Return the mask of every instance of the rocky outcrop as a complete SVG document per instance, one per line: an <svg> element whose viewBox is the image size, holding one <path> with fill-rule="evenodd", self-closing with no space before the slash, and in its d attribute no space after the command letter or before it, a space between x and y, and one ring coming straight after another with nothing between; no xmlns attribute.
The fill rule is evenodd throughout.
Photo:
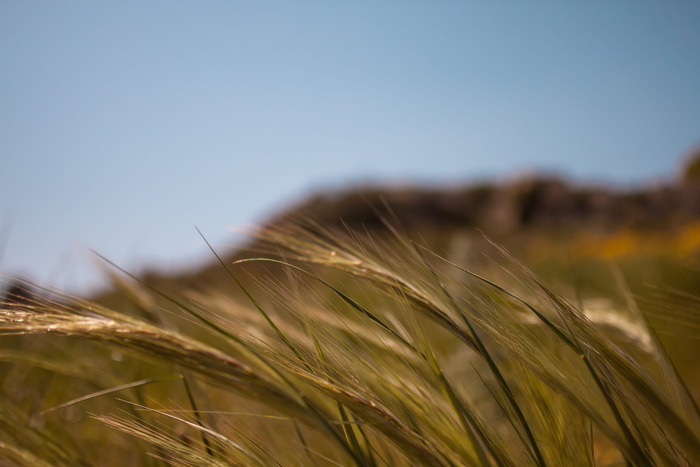
<svg viewBox="0 0 700 467"><path fill-rule="evenodd" d="M700 183L672 183L647 189L619 190L597 186L586 187L576 186L557 178L529 178L502 184L484 184L448 189L426 188L387 188L367 187L337 192L317 194L269 221L273 223L309 216L326 225L341 225L371 229L379 226L386 215L384 206L388 206L405 227L412 229L420 229L430 226L445 228L475 228L495 234L506 234L521 230L538 229L588 229L596 231L610 231L622 228L649 230L666 230L700 219Z"/></svg>

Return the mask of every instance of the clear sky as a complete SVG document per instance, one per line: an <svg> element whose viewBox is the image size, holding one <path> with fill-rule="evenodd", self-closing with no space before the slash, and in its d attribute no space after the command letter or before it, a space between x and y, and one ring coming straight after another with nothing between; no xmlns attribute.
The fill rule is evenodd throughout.
<svg viewBox="0 0 700 467"><path fill-rule="evenodd" d="M134 271L143 263L173 268L206 255L206 247L192 226L197 225L213 243L228 243L228 229L259 220L314 190L367 182L457 183L478 178L496 178L524 170L545 170L581 180L632 184L672 176L680 157L700 140L700 2L694 1L400 1L264 1L0 1L0 271L25 274L79 292L96 283L86 250L90 247Z"/></svg>

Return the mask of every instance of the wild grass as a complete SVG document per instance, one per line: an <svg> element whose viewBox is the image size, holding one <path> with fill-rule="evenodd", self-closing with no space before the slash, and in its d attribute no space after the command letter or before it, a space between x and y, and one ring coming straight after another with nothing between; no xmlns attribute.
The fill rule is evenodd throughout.
<svg viewBox="0 0 700 467"><path fill-rule="evenodd" d="M564 299L502 250L508 267L476 272L429 250L389 227L383 238L328 231L309 222L256 230L261 256L231 264L220 261L230 276L230 288L167 293L117 270L112 279L124 298L123 307L109 307L47 289L38 297L6 302L0 314L0 391L0 459L8 465L355 465L369 466L426 465L569 466L583 465L700 465L700 413L686 386L621 276L617 278L624 303Z"/></svg>

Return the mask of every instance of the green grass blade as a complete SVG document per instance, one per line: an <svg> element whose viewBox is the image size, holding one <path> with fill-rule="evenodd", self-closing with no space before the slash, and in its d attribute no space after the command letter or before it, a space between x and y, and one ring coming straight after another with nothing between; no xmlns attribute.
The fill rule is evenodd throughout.
<svg viewBox="0 0 700 467"><path fill-rule="evenodd" d="M46 409L41 412L42 415L58 410L92 399L124 390L161 382L173 380L179 378L171 376L172 377L149 378L102 390L76 398L61 404Z"/></svg>

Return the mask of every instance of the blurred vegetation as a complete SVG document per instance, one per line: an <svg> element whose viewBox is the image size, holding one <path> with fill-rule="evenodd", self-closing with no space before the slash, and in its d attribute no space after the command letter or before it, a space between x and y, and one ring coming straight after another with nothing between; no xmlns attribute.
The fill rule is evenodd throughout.
<svg viewBox="0 0 700 467"><path fill-rule="evenodd" d="M690 184L695 184L700 182L700 145L689 151L689 152L685 159L682 169L682 177L684 182Z"/></svg>

